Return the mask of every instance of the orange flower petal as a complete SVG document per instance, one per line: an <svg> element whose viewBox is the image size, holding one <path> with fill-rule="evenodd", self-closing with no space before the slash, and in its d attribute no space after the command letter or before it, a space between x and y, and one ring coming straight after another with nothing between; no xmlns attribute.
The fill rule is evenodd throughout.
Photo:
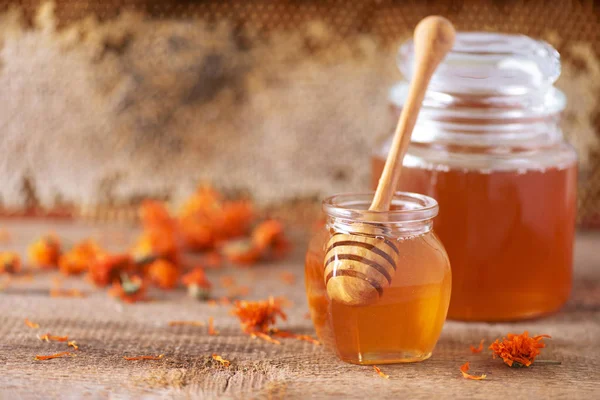
<svg viewBox="0 0 600 400"><path fill-rule="evenodd" d="M486 375L484 374L477 376L469 374L468 372L470 368L469 366L469 362L467 362L461 366L460 370L464 378L474 380L482 380L486 378Z"/></svg>
<svg viewBox="0 0 600 400"><path fill-rule="evenodd" d="M24 321L27 326L32 329L39 329L40 327L40 325L31 321L27 318L26 317Z"/></svg>
<svg viewBox="0 0 600 400"><path fill-rule="evenodd" d="M227 360L222 358L221 356L216 354L212 354L212 358L220 363L225 367L229 367L230 365L230 361Z"/></svg>
<svg viewBox="0 0 600 400"><path fill-rule="evenodd" d="M389 375L386 374L381 371L379 367L374 365L373 367L376 373L380 376L385 379L389 379Z"/></svg>
<svg viewBox="0 0 600 400"><path fill-rule="evenodd" d="M74 357L75 355L70 352L59 352L61 353L57 353L50 355L36 355L35 358L37 360L48 360L56 358L67 357Z"/></svg>
<svg viewBox="0 0 600 400"><path fill-rule="evenodd" d="M478 347L474 347L473 345L470 345L470 349L473 354L475 354L479 353L483 351L483 347L484 339L481 339L481 340Z"/></svg>
<svg viewBox="0 0 600 400"><path fill-rule="evenodd" d="M161 355L155 356L147 355L130 357L124 356L123 358L128 361L147 360L159 360L163 358L164 356L164 354L159 354Z"/></svg>

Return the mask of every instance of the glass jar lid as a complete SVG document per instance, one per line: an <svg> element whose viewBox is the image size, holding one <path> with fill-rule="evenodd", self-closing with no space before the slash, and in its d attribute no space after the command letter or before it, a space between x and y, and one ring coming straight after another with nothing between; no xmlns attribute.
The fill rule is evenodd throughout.
<svg viewBox="0 0 600 400"><path fill-rule="evenodd" d="M454 47L439 67L431 80L430 91L454 94L463 93L489 95L522 95L532 91L539 91L552 86L559 76L561 71L559 53L548 43L522 35L516 35L481 32L462 32L457 34ZM397 65L408 81L412 77L413 71L414 42L410 40L400 47Z"/></svg>

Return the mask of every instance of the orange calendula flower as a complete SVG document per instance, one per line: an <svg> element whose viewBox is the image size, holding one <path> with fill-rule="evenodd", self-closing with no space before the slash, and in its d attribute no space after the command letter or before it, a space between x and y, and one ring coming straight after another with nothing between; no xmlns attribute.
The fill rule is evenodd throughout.
<svg viewBox="0 0 600 400"><path fill-rule="evenodd" d="M113 284L112 288L109 291L109 295L120 298L123 301L127 303L136 303L134 302L145 300L146 290L146 285L140 277L134 276L130 278L124 274L120 280L116 280Z"/></svg>
<svg viewBox="0 0 600 400"><path fill-rule="evenodd" d="M285 321L287 318L286 314L282 311L280 302L271 296L269 299L261 301L236 301L234 304L235 306L231 313L239 318L242 329L245 333L260 332L267 333L270 327L270 326L276 322L277 317L281 317Z"/></svg>
<svg viewBox="0 0 600 400"><path fill-rule="evenodd" d="M173 231L166 229L155 229L144 231L133 248L131 250L135 263L139 265L145 264L158 258L164 258L176 264L179 264L180 253L177 244L176 236Z"/></svg>
<svg viewBox="0 0 600 400"><path fill-rule="evenodd" d="M481 339L480 343L479 343L478 347L472 346L474 345L470 345L470 351L474 354L475 354L479 353L483 351L483 347L484 339Z"/></svg>
<svg viewBox="0 0 600 400"><path fill-rule="evenodd" d="M48 360L57 358L68 357L73 357L76 355L69 352L59 352L61 353L57 353L50 355L36 355L35 358L37 360Z"/></svg>
<svg viewBox="0 0 600 400"><path fill-rule="evenodd" d="M21 261L20 257L17 253L13 252L0 252L0 274L5 273L9 274L13 274L17 273L21 271Z"/></svg>
<svg viewBox="0 0 600 400"><path fill-rule="evenodd" d="M63 342L67 342L68 340L68 336L60 336L52 335L49 333L44 334L46 335L38 336L38 337L41 341L45 341L48 342L52 341Z"/></svg>
<svg viewBox="0 0 600 400"><path fill-rule="evenodd" d="M272 247L277 240L282 237L284 232L282 223L276 220L266 220L257 225L254 229L252 233L252 240L257 247L264 251Z"/></svg>
<svg viewBox="0 0 600 400"><path fill-rule="evenodd" d="M98 256L90 266L89 269L89 278L96 286L103 287L108 285L118 279L121 274L133 270L134 266L133 257L128 254L118 254L114 255L108 254L103 254Z"/></svg>
<svg viewBox="0 0 600 400"><path fill-rule="evenodd" d="M254 219L254 213L252 204L246 200L240 200L222 203L220 219L222 220L219 226L222 231L219 236L230 238L245 235L248 231L251 224Z"/></svg>
<svg viewBox="0 0 600 400"><path fill-rule="evenodd" d="M88 270L88 269L104 251L100 248L96 242L90 239L91 240L85 240L77 244L69 251L60 256L59 261L59 267L61 272L66 275L75 275L80 274Z"/></svg>
<svg viewBox="0 0 600 400"><path fill-rule="evenodd" d="M26 325L27 326L32 329L39 329L40 327L40 325L31 321L27 318L26 317L24 321Z"/></svg>
<svg viewBox="0 0 600 400"><path fill-rule="evenodd" d="M474 380L482 380L486 378L486 375L484 374L477 376L469 374L468 372L470 368L469 366L469 362L467 362L461 366L460 370L464 378Z"/></svg>
<svg viewBox="0 0 600 400"><path fill-rule="evenodd" d="M259 261L262 255L261 249L250 240L246 239L240 239L225 243L222 249L224 255L231 263L242 265L252 265Z"/></svg>
<svg viewBox="0 0 600 400"><path fill-rule="evenodd" d="M545 344L540 341L544 338L552 338L548 335L541 335L530 337L527 330L522 335L508 334L507 338L503 338L502 341L498 339L488 347L493 351L493 358L500 357L509 367L529 367L540 353L540 348L544 348Z"/></svg>
<svg viewBox="0 0 600 400"><path fill-rule="evenodd" d="M128 361L148 360L159 360L163 358L165 354L161 354L157 356L146 355L138 356L129 357L131 356L124 356L123 358Z"/></svg>
<svg viewBox="0 0 600 400"><path fill-rule="evenodd" d="M148 268L148 277L154 284L162 289L170 290L176 287L179 279L180 273L179 269L176 265L166 260L160 259L151 263Z"/></svg>
<svg viewBox="0 0 600 400"><path fill-rule="evenodd" d="M182 277L182 281L184 285L188 288L188 294L192 297L202 300L206 300L210 294L211 284L208 280L205 273L204 269L201 267L196 267L190 272Z"/></svg>
<svg viewBox="0 0 600 400"><path fill-rule="evenodd" d="M212 354L212 358L216 361L220 363L225 367L229 367L230 365L230 361L227 360L222 358L220 355L216 354Z"/></svg>
<svg viewBox="0 0 600 400"><path fill-rule="evenodd" d="M165 230L174 230L174 221L164 203L153 200L144 200L138 210L141 223L145 230L152 230L156 229Z"/></svg>
<svg viewBox="0 0 600 400"><path fill-rule="evenodd" d="M58 267L59 258L61 254L61 244L59 238L55 235L47 235L42 237L33 243L28 247L28 255L29 259L32 264L41 268L54 268Z"/></svg>
<svg viewBox="0 0 600 400"><path fill-rule="evenodd" d="M374 365L373 367L376 373L381 377L385 379L389 379L389 375L386 374L381 371L379 367Z"/></svg>

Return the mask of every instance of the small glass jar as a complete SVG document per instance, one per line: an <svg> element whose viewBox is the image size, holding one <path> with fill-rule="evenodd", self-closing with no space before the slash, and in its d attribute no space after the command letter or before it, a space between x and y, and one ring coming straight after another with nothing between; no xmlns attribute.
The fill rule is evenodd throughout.
<svg viewBox="0 0 600 400"><path fill-rule="evenodd" d="M433 231L433 218L438 214L438 205L432 198L412 193L398 192L393 199L391 210L387 212L368 212L374 193L337 195L323 200L323 209L326 214L326 224L315 233L309 245L305 263L306 291L312 320L319 337L324 344L334 349L343 361L359 364L377 364L421 361L429 358L441 332L450 300L451 274L448 258L444 248ZM377 302L364 306L345 305L329 298L324 274L324 260L328 243L332 235L342 233L353 234L358 227L369 221L380 221L372 234L379 240L389 240L394 243L400 256L395 274Z"/></svg>
<svg viewBox="0 0 600 400"><path fill-rule="evenodd" d="M553 85L560 73L559 54L546 43L523 36L486 33L459 33L454 47L433 78L412 136L398 189L427 194L439 201L441 212L436 221L436 230L448 252L453 271L452 297L448 317L454 319L480 321L499 321L532 318L556 311L566 302L570 294L576 202L577 161L575 151L565 143L559 124L561 112L565 105L564 95ZM409 80L412 74L413 46L409 41L399 49L399 67ZM380 176L389 146L390 139L373 157L373 186ZM404 82L392 90L391 99L398 114L402 106L406 86Z"/></svg>

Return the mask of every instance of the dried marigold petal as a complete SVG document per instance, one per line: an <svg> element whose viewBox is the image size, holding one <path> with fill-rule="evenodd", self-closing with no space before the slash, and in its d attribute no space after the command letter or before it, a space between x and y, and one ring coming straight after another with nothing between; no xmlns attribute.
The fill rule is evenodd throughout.
<svg viewBox="0 0 600 400"><path fill-rule="evenodd" d="M220 217L222 221L220 225L221 236L228 238L236 237L244 235L247 233L254 218L254 212L252 203L246 200L223 202Z"/></svg>
<svg viewBox="0 0 600 400"><path fill-rule="evenodd" d="M148 268L148 276L154 284L162 289L168 290L176 288L179 278L180 272L178 267L174 264L166 260L158 259L150 264Z"/></svg>
<svg viewBox="0 0 600 400"><path fill-rule="evenodd" d="M230 361L227 360L222 358L221 356L215 353L216 354L212 354L212 358L216 361L220 363L225 367L229 367L230 365Z"/></svg>
<svg viewBox="0 0 600 400"><path fill-rule="evenodd" d="M61 255L58 262L61 273L68 275L77 275L87 271L90 267L100 255L105 253L95 241L89 239L81 242L76 245L69 251Z"/></svg>
<svg viewBox="0 0 600 400"><path fill-rule="evenodd" d="M477 376L469 374L468 372L470 368L469 366L469 362L467 362L461 366L460 370L464 378L474 380L482 380L486 378L486 374L484 374Z"/></svg>
<svg viewBox="0 0 600 400"><path fill-rule="evenodd" d="M204 268L197 266L192 271L186 274L182 277L182 281L185 286L195 285L207 289L211 289L212 285L208 280L205 273Z"/></svg>
<svg viewBox="0 0 600 400"><path fill-rule="evenodd" d="M288 319L286 315L281 309L281 302L270 296L269 299L261 301L236 301L234 304L235 306L231 313L239 318L242 329L245 333L256 332L268 332L270 326L276 322L277 317L280 317L284 320Z"/></svg>
<svg viewBox="0 0 600 400"><path fill-rule="evenodd" d="M374 365L373 367L376 373L381 377L385 379L389 379L389 375L386 374L381 371L379 367Z"/></svg>
<svg viewBox="0 0 600 400"><path fill-rule="evenodd" d="M115 280L123 273L133 269L134 265L134 261L132 256L128 254L103 254L96 258L89 268L89 276L91 280L96 286L103 287L108 285Z"/></svg>
<svg viewBox="0 0 600 400"><path fill-rule="evenodd" d="M27 318L25 318L24 321L25 325L32 329L39 329L40 327L40 325L31 321Z"/></svg>
<svg viewBox="0 0 600 400"><path fill-rule="evenodd" d="M21 271L21 261L20 257L17 253L13 252L0 252L0 274L5 273L9 274L13 274L17 273Z"/></svg>
<svg viewBox="0 0 600 400"><path fill-rule="evenodd" d="M205 323L202 321L169 321L168 324L170 326L196 326L200 327L205 326Z"/></svg>
<svg viewBox="0 0 600 400"><path fill-rule="evenodd" d="M162 229L174 229L174 221L169 212L165 204L161 202L153 200L144 200L138 210L139 217L143 227L145 230Z"/></svg>
<svg viewBox="0 0 600 400"><path fill-rule="evenodd" d="M59 239L55 234L50 234L40 238L28 246L28 257L31 263L36 266L42 268L54 268L58 267L58 263L61 252L61 244Z"/></svg>
<svg viewBox="0 0 600 400"><path fill-rule="evenodd" d="M53 341L60 342L64 342L68 341L68 336L61 336L51 335L50 333L46 333L46 334L37 337L42 341L47 341L45 342Z"/></svg>
<svg viewBox="0 0 600 400"><path fill-rule="evenodd" d="M257 225L254 229L252 233L252 240L257 247L263 251L264 251L272 247L276 240L282 236L283 236L283 227L282 223L276 220L266 220Z"/></svg>
<svg viewBox="0 0 600 400"><path fill-rule="evenodd" d="M66 344L70 347L73 347L75 351L79 349L78 343L77 345L76 341L70 341Z"/></svg>
<svg viewBox="0 0 600 400"><path fill-rule="evenodd" d="M218 332L214 327L214 319L211 315L208 320L208 334L212 336L215 336L219 334L219 330Z"/></svg>
<svg viewBox="0 0 600 400"><path fill-rule="evenodd" d="M522 366L529 367L540 353L540 349L545 347L545 344L540 341L544 338L550 338L550 335L541 335L530 337L527 331L520 335L510 334L501 341L498 339L488 347L493 351L493 358L500 357L509 366Z"/></svg>
<svg viewBox="0 0 600 400"><path fill-rule="evenodd" d="M287 331L283 331L276 329L272 329L271 332L272 335L284 338L292 338L297 340L304 341L311 343L315 345L320 345L321 343L317 340L308 335L303 335L295 334L291 332Z"/></svg>
<svg viewBox="0 0 600 400"><path fill-rule="evenodd" d="M130 278L124 274L121 279L114 282L113 285L109 291L109 296L116 297L127 303L134 303L138 301L142 301L146 299L146 284L140 277L136 276Z"/></svg>
<svg viewBox="0 0 600 400"><path fill-rule="evenodd" d="M127 356L124 356L123 358L128 361L148 360L159 360L163 358L165 354L161 354L157 356L148 355L136 356L131 357Z"/></svg>
<svg viewBox="0 0 600 400"><path fill-rule="evenodd" d="M70 352L59 352L61 353L57 353L50 355L36 355L35 358L37 360L47 360L64 357L73 357L76 355Z"/></svg>
<svg viewBox="0 0 600 400"><path fill-rule="evenodd" d="M483 350L484 339L481 339L481 340L478 347L474 347L473 345L470 345L470 351L474 354L476 354L482 352Z"/></svg>
<svg viewBox="0 0 600 400"><path fill-rule="evenodd" d="M231 262L235 264L248 266L257 263L260 259L262 255L262 251L248 239L239 239L225 243L222 249L224 256Z"/></svg>
<svg viewBox="0 0 600 400"><path fill-rule="evenodd" d="M253 338L258 338L268 342L271 343L279 345L281 344L281 342L262 332L251 332L250 335Z"/></svg>

